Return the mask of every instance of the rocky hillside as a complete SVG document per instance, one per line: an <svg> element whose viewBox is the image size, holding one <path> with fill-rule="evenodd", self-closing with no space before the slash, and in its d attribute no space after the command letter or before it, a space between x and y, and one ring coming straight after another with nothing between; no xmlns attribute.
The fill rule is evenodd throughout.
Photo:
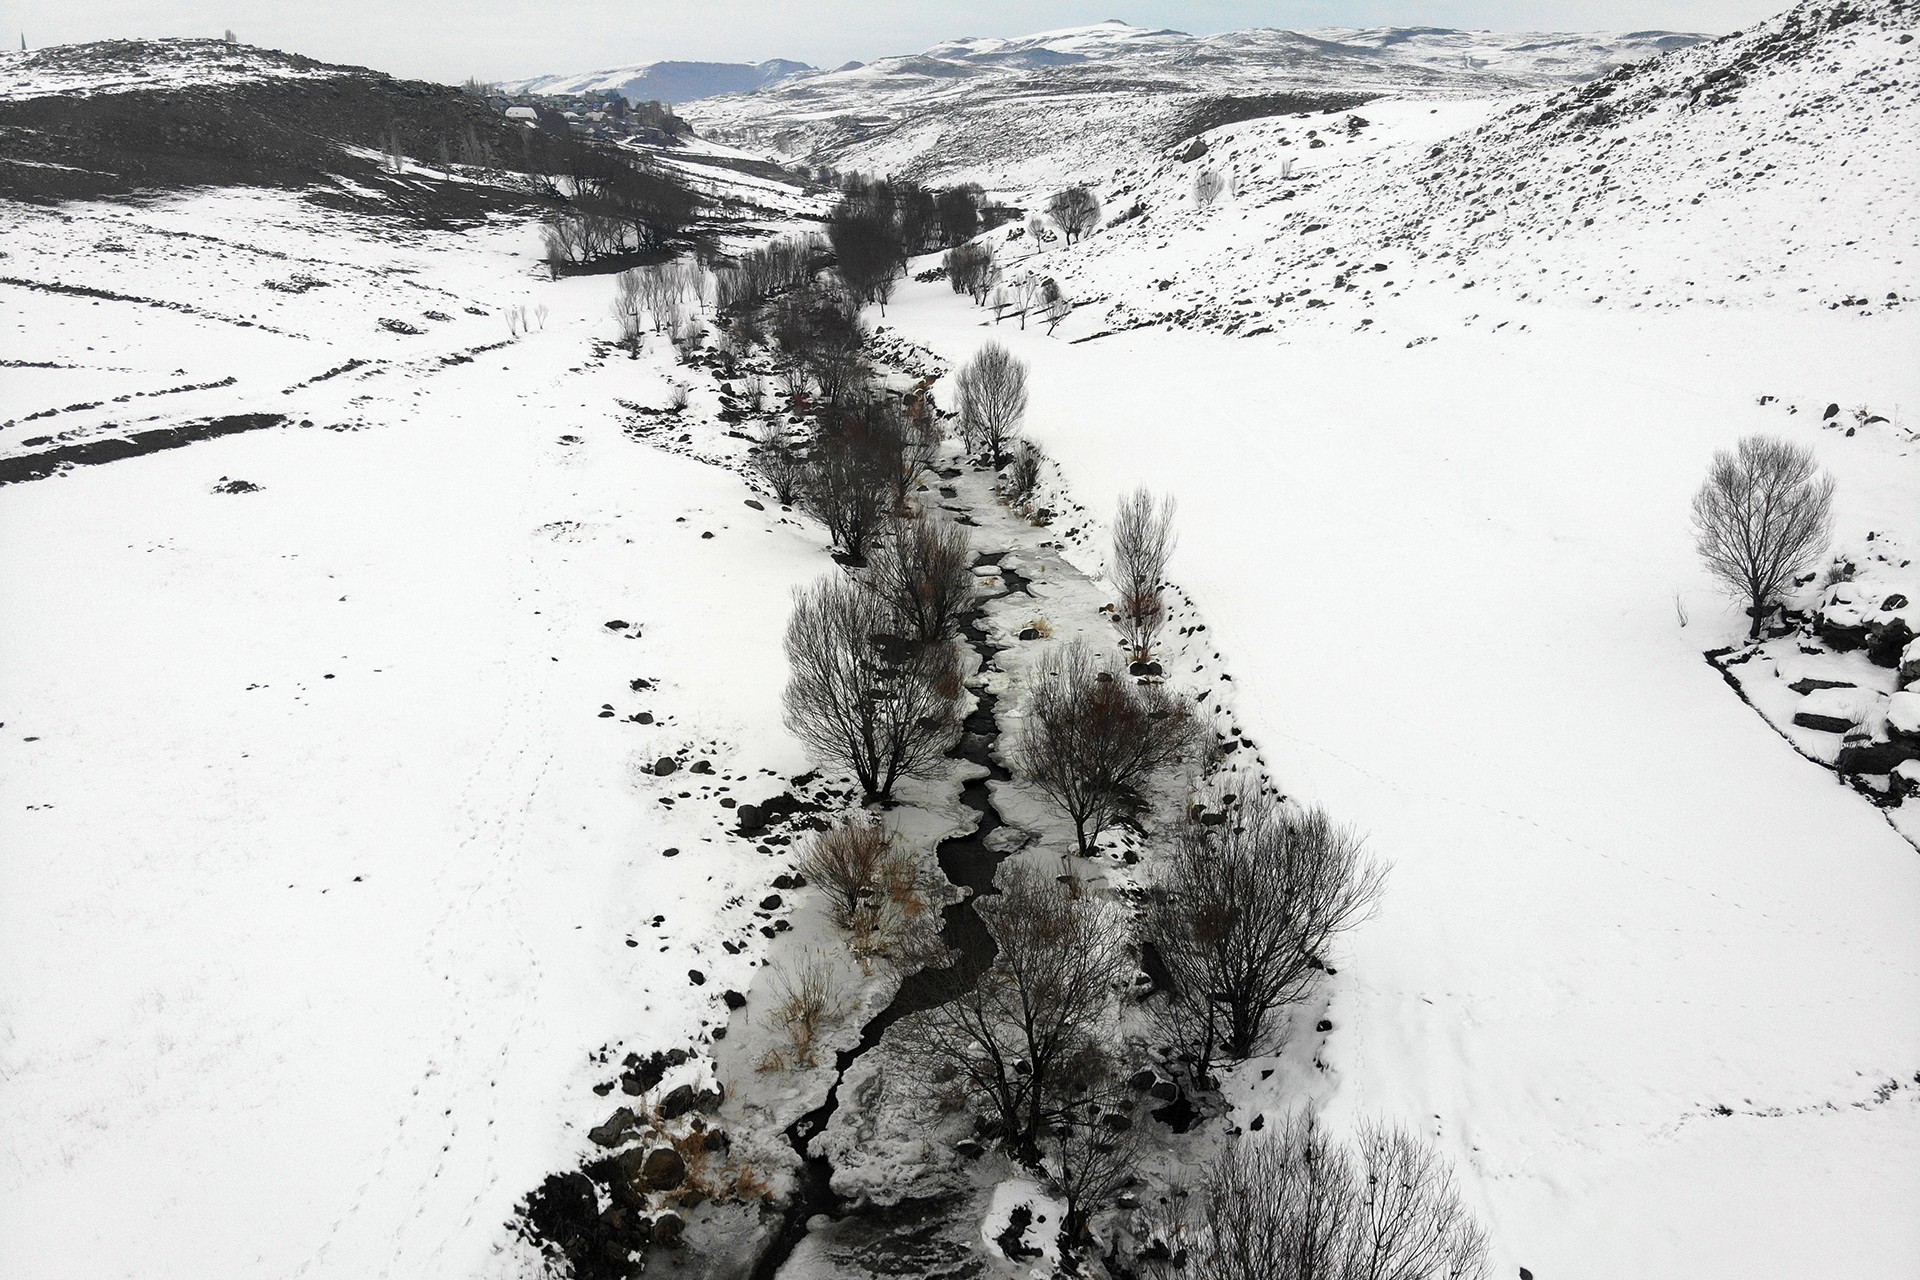
<svg viewBox="0 0 1920 1280"><path fill-rule="evenodd" d="M1298 93L1356 101L1379 94L1484 96L1591 79L1616 66L1696 43L1702 37L1664 32L1594 35L1472 33L1431 28L1340 29L1303 32L1257 29L1200 37L1113 21L1014 39L958 39L912 55L787 79L759 93L704 101L689 115L705 133L842 167L928 178L963 177L994 183L1038 181L1046 174L1109 160L1181 134L1198 109L1224 98Z"/></svg>
<svg viewBox="0 0 1920 1280"><path fill-rule="evenodd" d="M465 218L524 201L523 195L454 168L463 163L514 168L534 163L547 138L506 121L484 103L447 86L398 79L364 68L329 65L291 54L209 40L104 41L0 54L0 197L39 201L120 195L146 190L235 185L301 188L323 201L372 212L399 212L418 219ZM396 173L389 151L435 167L402 163Z"/></svg>
<svg viewBox="0 0 1920 1280"><path fill-rule="evenodd" d="M1500 292L1513 301L1656 308L1702 303L1872 309L1910 305L1920 286L1912 245L1920 241L1920 177L1900 140L1920 136L1919 20L1912 0L1810 1L1747 31L1611 73L1595 82L1505 107L1383 102L1341 116L1283 117L1221 128L1142 165L1115 167L1102 187L1113 226L1068 254L1048 254L1043 265L1116 328L1168 319L1247 333L1318 311L1350 325L1419 284ZM1203 208L1194 184L1206 172L1219 176L1222 194Z"/></svg>

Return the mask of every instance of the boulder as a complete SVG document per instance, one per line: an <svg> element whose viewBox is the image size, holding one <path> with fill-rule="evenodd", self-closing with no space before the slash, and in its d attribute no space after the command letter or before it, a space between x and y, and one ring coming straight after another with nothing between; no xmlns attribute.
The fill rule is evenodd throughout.
<svg viewBox="0 0 1920 1280"><path fill-rule="evenodd" d="M1836 755L1835 766L1837 772L1849 775L1891 775L1910 762L1920 762L1920 744L1897 742L1868 742L1844 745Z"/></svg>
<svg viewBox="0 0 1920 1280"><path fill-rule="evenodd" d="M1867 691L1851 688L1828 688L1814 691L1805 697L1793 717L1793 723L1801 727L1827 732L1845 733L1866 718L1867 704L1874 695Z"/></svg>
<svg viewBox="0 0 1920 1280"><path fill-rule="evenodd" d="M588 1136L595 1144L606 1147L615 1147L624 1142L637 1123L637 1118L630 1108L623 1106L615 1111L603 1124L590 1130Z"/></svg>
<svg viewBox="0 0 1920 1280"><path fill-rule="evenodd" d="M667 1093L658 1105L658 1114L662 1120L672 1120L690 1112L694 1106L695 1092L691 1085L682 1084Z"/></svg>
<svg viewBox="0 0 1920 1280"><path fill-rule="evenodd" d="M671 757L663 756L656 761L653 771L657 776L668 776L676 772L679 767L678 762Z"/></svg>
<svg viewBox="0 0 1920 1280"><path fill-rule="evenodd" d="M676 1149L670 1146L655 1147L646 1154L640 1168L640 1178L651 1190L662 1191L674 1190L685 1181L687 1170L685 1160Z"/></svg>
<svg viewBox="0 0 1920 1280"><path fill-rule="evenodd" d="M1888 728L1896 739L1920 745L1920 690L1907 690L1893 694L1889 703L1887 719Z"/></svg>
<svg viewBox="0 0 1920 1280"><path fill-rule="evenodd" d="M675 1248L679 1246L686 1222L676 1213L669 1211L655 1218L652 1225L652 1236L655 1243L668 1248Z"/></svg>

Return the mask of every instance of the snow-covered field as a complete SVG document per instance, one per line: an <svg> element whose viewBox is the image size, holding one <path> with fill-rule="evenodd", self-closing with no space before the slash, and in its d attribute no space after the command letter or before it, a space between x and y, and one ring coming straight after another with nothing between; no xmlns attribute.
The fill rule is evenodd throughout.
<svg viewBox="0 0 1920 1280"><path fill-rule="evenodd" d="M1447 341L1406 350L1328 328L1289 342L1143 331L1076 345L999 325L936 284L897 297L888 322L956 360L990 336L1032 362L1030 428L1095 512L1141 481L1179 498L1181 543L1171 572L1193 595L1234 677L1241 717L1287 791L1358 824L1395 868L1382 912L1354 939L1334 989L1326 1100L1341 1115L1383 1113L1424 1125L1460 1159L1502 1255L1542 1276L1906 1275L1920 1256L1911 1197L1920 1180L1920 856L1864 800L1800 758L1730 692L1700 653L1744 634L1744 620L1713 594L1691 551L1686 505L1716 447L1781 422L1753 404L1758 393L1915 401L1914 324L1812 315L1637 315L1536 309L1527 334L1479 334L1438 313ZM1808 416L1791 420L1839 478L1842 524L1912 523L1920 452L1881 437L1822 434ZM1246 1072L1240 1078L1247 1112L1285 1108Z"/></svg>
<svg viewBox="0 0 1920 1280"><path fill-rule="evenodd" d="M536 282L534 231L513 226L397 245L288 196L205 195L140 209L79 207L65 234L110 222L129 253L99 258L127 289L274 317L302 340L137 306L10 289L9 357L136 368L129 384L258 380L250 405L315 423L243 434L0 489L0 849L0 1150L0 1275L469 1277L490 1266L515 1200L583 1147L582 1130L602 1118L588 1054L610 1043L644 1052L688 1043L727 986L746 987L757 947L723 953L723 934L761 941L731 898L764 889L766 859L721 830L716 787L758 800L803 762L777 723L786 590L822 562L817 531L743 506L738 477L626 438L614 399L664 404L666 360L593 357L590 340L609 336L605 279ZM438 332L404 338L376 327L389 302L370 272L402 268L392 288L461 317ZM226 274L284 275L290 264L233 248L234 241L293 256L336 287L282 295ZM552 309L544 328L512 343L497 307L534 299ZM283 397L273 368L312 376L357 356L377 363ZM200 258L164 260L176 223L220 237ZM646 766L671 754L712 760L715 776L654 778ZM81 278L81 263L16 252L8 268ZM223 478L256 483L257 492L213 492ZM445 367L439 356L503 343Z"/></svg>
<svg viewBox="0 0 1920 1280"><path fill-rule="evenodd" d="M1453 1158L1494 1243L1496 1274L1578 1279L1920 1275L1920 851L1882 812L1782 739L1702 657L1746 632L1693 554L1687 505L1714 452L1757 430L1809 444L1837 481L1836 541L1920 548L1920 342L1910 158L1886 141L1915 117L1907 46L1880 20L1823 27L1810 55L1741 61L1744 92L1716 106L1681 101L1749 45L1698 48L1532 126L1549 99L1368 103L1365 123L1283 117L1213 130L1204 158L1147 150L1101 157L1109 216L1138 199L1147 212L1043 255L995 232L1008 270L1055 277L1077 308L1054 334L976 309L942 283L903 283L880 324L955 363L992 337L1031 364L1029 432L1058 464L1061 553L1097 573L1114 497L1142 481L1179 499L1173 686L1226 708L1287 793L1356 825L1393 869L1380 912L1348 940L1323 991L1333 1029L1229 1075L1235 1120L1289 1110L1304 1080L1336 1126L1374 1115L1416 1126ZM607 279L544 280L526 224L413 234L274 194L232 192L0 212L0 469L40 451L254 412L282 423L0 488L0 1276L339 1278L521 1276L533 1263L501 1223L543 1175L579 1164L614 1056L692 1044L768 952L760 895L786 862L733 835L730 807L781 793L806 762L778 721L789 588L829 568L819 528L748 499L714 385L655 345L639 360L611 350ZM830 1133L840 1175L872 1183L889 1175L849 1107ZM729 1105L741 1105L758 1042L733 1037ZM809 200L742 174L732 187L794 212ZM1017 785L995 784L1009 822L1043 826ZM1090 586L1076 581L1064 630L1098 624ZM1199 165L1231 179L1207 209L1190 192ZM1044 196L1016 166L1001 193ZM687 417L657 411L689 384ZM806 921L779 948L815 945Z"/></svg>

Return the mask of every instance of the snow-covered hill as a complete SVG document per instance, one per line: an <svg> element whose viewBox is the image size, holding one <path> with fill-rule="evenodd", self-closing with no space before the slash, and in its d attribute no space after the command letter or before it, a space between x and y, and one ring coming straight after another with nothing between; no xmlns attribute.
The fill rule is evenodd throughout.
<svg viewBox="0 0 1920 1280"><path fill-rule="evenodd" d="M1115 224L1064 255L1017 240L1003 252L1010 272L1046 272L1082 301L1093 329L1171 322L1249 334L1304 321L1382 327L1414 340L1394 314L1398 301L1435 288L1458 295L1463 314L1485 310L1494 293L1506 304L1576 303L1634 310L1708 305L1844 308L1862 315L1911 305L1920 288L1920 172L1897 140L1920 136L1915 7L1899 0L1867 5L1806 4L1748 31L1615 72L1592 84L1500 104L1387 99L1343 115L1278 117L1219 128L1193 146L1090 173ZM1203 208L1194 183L1203 172L1219 177L1223 193ZM1029 206L1045 199L1043 185L1018 193Z"/></svg>
<svg viewBox="0 0 1920 1280"><path fill-rule="evenodd" d="M545 75L504 82L500 91L514 95L576 95L594 91L616 91L631 101L656 101L679 104L722 95L753 92L785 79L816 70L806 63L776 59L754 64L677 61L664 61L576 74Z"/></svg>
<svg viewBox="0 0 1920 1280"><path fill-rule="evenodd" d="M792 77L760 92L706 101L687 113L703 131L844 168L928 178L966 178L1000 182L1032 180L1166 140L1212 100L1227 96L1332 95L1349 99L1384 93L1481 96L1591 78L1619 65L1694 43L1696 36L1664 32L1588 35L1473 33L1431 28L1332 29L1302 32L1255 29L1202 37L1113 21L1011 39L962 39L855 67Z"/></svg>

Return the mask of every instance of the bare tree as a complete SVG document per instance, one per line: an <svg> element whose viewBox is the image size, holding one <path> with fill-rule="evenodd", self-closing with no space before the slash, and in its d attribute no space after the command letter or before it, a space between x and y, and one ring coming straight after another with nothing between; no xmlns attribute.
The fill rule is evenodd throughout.
<svg viewBox="0 0 1920 1280"><path fill-rule="evenodd" d="M879 531L892 500L900 464L896 442L883 433L874 431L863 414L849 413L818 430L802 484L802 500L807 511L823 523L848 563L864 565L867 548Z"/></svg>
<svg viewBox="0 0 1920 1280"><path fill-rule="evenodd" d="M807 466L798 455L785 427L778 422L768 422L760 428L752 456L752 465L766 483L772 495L784 506L791 506L800 496L807 473Z"/></svg>
<svg viewBox="0 0 1920 1280"><path fill-rule="evenodd" d="M990 468L1000 466L1007 444L1017 432L1027 406L1026 366L997 343L987 342L956 375L958 408L963 432L970 447Z"/></svg>
<svg viewBox="0 0 1920 1280"><path fill-rule="evenodd" d="M1486 1238L1460 1201L1452 1176L1437 1156L1404 1131L1373 1125L1364 1128L1358 1155L1329 1134L1313 1110L1303 1108L1266 1136L1244 1138L1223 1149L1207 1170L1193 1198L1189 1254L1184 1274L1196 1280L1476 1280L1487 1275Z"/></svg>
<svg viewBox="0 0 1920 1280"><path fill-rule="evenodd" d="M1452 1171L1433 1150L1404 1128L1368 1121L1358 1134L1361 1194L1355 1242L1347 1275L1357 1280L1401 1280L1405 1278L1456 1280L1483 1275L1487 1269L1485 1234L1460 1199Z"/></svg>
<svg viewBox="0 0 1920 1280"><path fill-rule="evenodd" d="M1033 677L1028 709L1015 748L1015 759L1025 779L1056 803L1073 823L1077 849L1084 857L1108 826L1148 808L1140 790L1160 770L1188 754L1197 740L1190 712L1159 685L1142 685L1117 678L1100 664L1082 642L1075 640L1062 647Z"/></svg>
<svg viewBox="0 0 1920 1280"><path fill-rule="evenodd" d="M958 734L957 702L961 686L953 643L912 643L891 634L893 620L872 594L835 574L797 591L784 645L792 672L784 697L786 726L817 758L853 771L869 801L887 801L898 779L934 773Z"/></svg>
<svg viewBox="0 0 1920 1280"><path fill-rule="evenodd" d="M1775 596L1791 582L1818 562L1831 538L1832 478L1819 471L1811 450L1776 438L1753 434L1740 440L1736 452L1718 451L1707 478L1692 500L1696 545L1709 570L1730 594L1748 601L1751 624L1748 639L1757 639Z"/></svg>
<svg viewBox="0 0 1920 1280"><path fill-rule="evenodd" d="M1072 185L1050 197L1047 207L1048 215L1060 230L1069 245L1089 232L1097 225L1100 215L1100 206L1097 197L1084 185Z"/></svg>
<svg viewBox="0 0 1920 1280"><path fill-rule="evenodd" d="M901 633L920 641L943 641L952 637L975 596L978 583L972 571L972 545L964 527L947 520L918 515L895 522L892 537L878 547L861 581L864 587L875 594L896 620Z"/></svg>
<svg viewBox="0 0 1920 1280"><path fill-rule="evenodd" d="M1045 278L1038 285L1038 297L1042 317L1047 323L1047 332L1050 337L1071 311L1071 305L1053 278Z"/></svg>
<svg viewBox="0 0 1920 1280"><path fill-rule="evenodd" d="M1075 1080L1071 1098L1063 1102L1049 1128L1044 1163L1050 1187L1067 1205L1060 1232L1061 1242L1069 1251L1087 1242L1089 1218L1111 1203L1120 1190L1135 1183L1143 1152L1134 1112L1135 1096L1122 1085L1111 1061L1103 1055L1086 1061L1088 1079Z"/></svg>
<svg viewBox="0 0 1920 1280"><path fill-rule="evenodd" d="M1151 660L1153 645L1166 617L1161 585L1173 546L1172 523L1175 505L1170 496L1157 505L1144 485L1119 501L1113 532L1113 577L1118 595L1117 616L1136 664Z"/></svg>
<svg viewBox="0 0 1920 1280"><path fill-rule="evenodd" d="M1318 811L1296 812L1256 789L1225 797L1223 823L1188 822L1147 899L1144 931L1165 964L1170 980L1164 1020L1202 1074L1217 1056L1242 1061L1272 1044L1274 1014L1303 997L1321 970L1333 940L1368 917L1381 892L1386 868L1364 856L1360 839Z"/></svg>
<svg viewBox="0 0 1920 1280"><path fill-rule="evenodd" d="M979 907L998 949L992 965L975 974L960 962L938 976L946 999L898 1024L897 1043L932 1091L953 1091L985 1113L996 1136L1020 1159L1035 1160L1052 1124L1101 1070L1103 1042L1110 1040L1117 986L1130 969L1117 919L1106 906L1022 865L1009 864L999 872L1000 893L982 900Z"/></svg>
<svg viewBox="0 0 1920 1280"><path fill-rule="evenodd" d="M631 357L638 359L643 319L643 309L641 279L637 271L629 270L620 273L616 278L616 291L611 308L620 330L620 343L628 349Z"/></svg>

